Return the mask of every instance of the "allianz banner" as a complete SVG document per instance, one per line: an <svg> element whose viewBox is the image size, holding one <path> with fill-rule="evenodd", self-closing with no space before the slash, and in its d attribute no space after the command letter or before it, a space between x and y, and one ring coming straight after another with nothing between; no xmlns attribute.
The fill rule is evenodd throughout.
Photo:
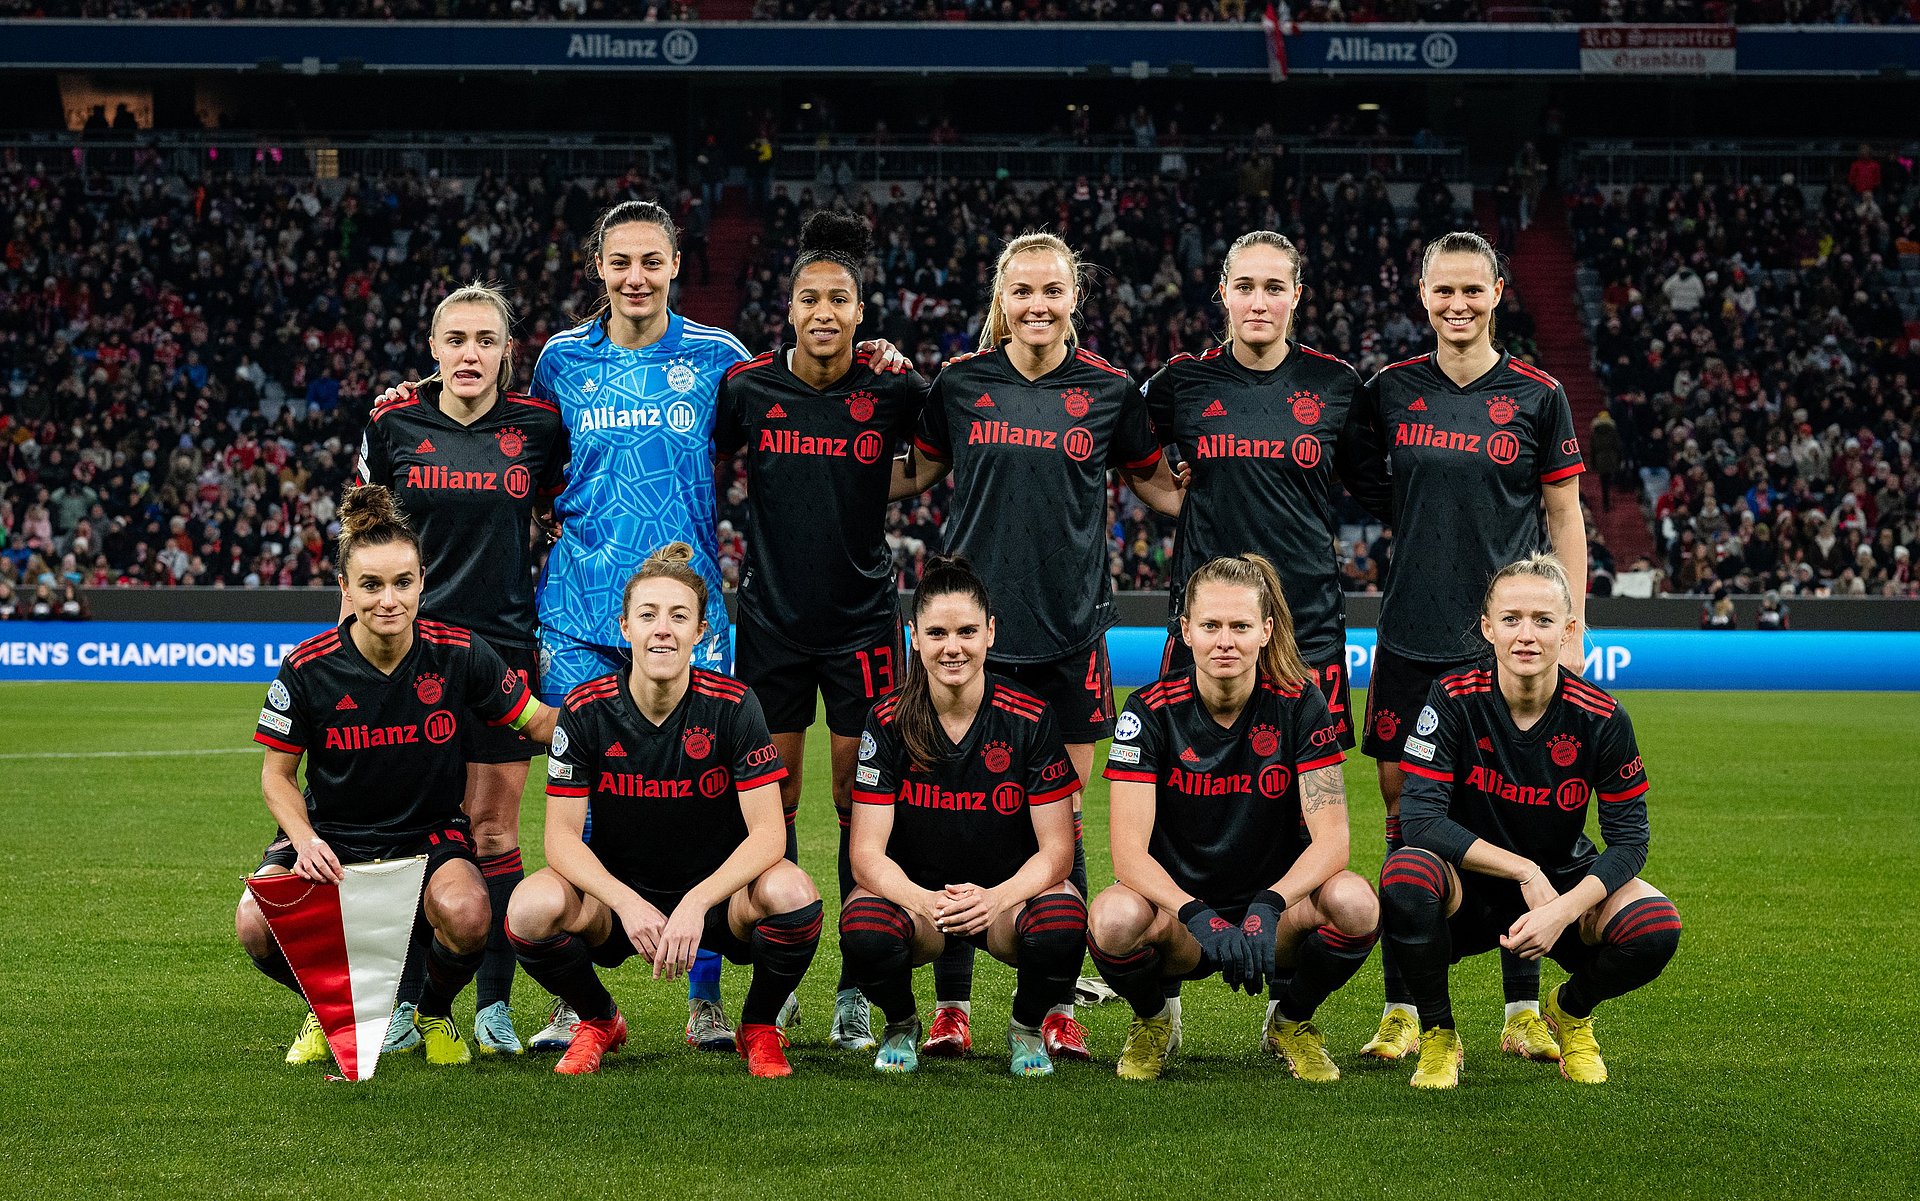
<svg viewBox="0 0 1920 1201"><path fill-rule="evenodd" d="M1580 64L1583 74L1640 75L1733 75L1736 70L1736 28L1731 25L1599 25L1580 28Z"/></svg>

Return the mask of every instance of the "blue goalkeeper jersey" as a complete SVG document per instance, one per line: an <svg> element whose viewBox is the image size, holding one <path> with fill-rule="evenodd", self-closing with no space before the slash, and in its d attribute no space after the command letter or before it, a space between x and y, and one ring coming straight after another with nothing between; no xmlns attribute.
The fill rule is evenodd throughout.
<svg viewBox="0 0 1920 1201"><path fill-rule="evenodd" d="M558 404L571 441L571 461L554 509L564 533L550 551L536 601L540 625L582 642L614 647L625 645L618 626L622 587L649 554L672 540L687 541L694 549L693 565L709 584L708 636L696 653L696 662L727 659L728 622L718 564L713 436L718 388L727 369L750 356L733 334L671 314L665 336L645 348L631 351L612 342L598 320L552 336L534 367L533 392Z"/></svg>

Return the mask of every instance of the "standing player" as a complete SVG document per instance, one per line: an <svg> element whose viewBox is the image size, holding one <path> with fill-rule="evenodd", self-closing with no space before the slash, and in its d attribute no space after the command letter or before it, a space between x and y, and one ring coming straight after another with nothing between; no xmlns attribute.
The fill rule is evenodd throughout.
<svg viewBox="0 0 1920 1201"><path fill-rule="evenodd" d="M1505 288L1494 249L1476 234L1455 231L1427 244L1418 287L1437 340L1436 351L1382 369L1366 387L1367 427L1382 439L1392 478L1396 536L1379 623L1363 748L1376 761L1386 810L1388 851L1400 846L1399 802L1404 776L1399 766L1411 720L1435 679L1486 654L1475 620L1486 583L1501 566L1541 549L1543 504L1547 540L1582 589L1572 598L1576 634L1559 646L1562 663L1579 673L1587 549L1576 476L1584 469L1567 396L1555 379L1494 346L1494 312ZM1538 1011L1539 964L1503 953L1503 980L1507 1006L1502 1048L1532 1058L1558 1058L1559 1050ZM1389 949L1383 951L1387 1003L1378 1032L1362 1052L1390 1061L1411 1052L1419 1035L1415 1009Z"/></svg>
<svg viewBox="0 0 1920 1201"><path fill-rule="evenodd" d="M1082 787L1090 774L1094 743L1113 730L1112 685L1104 634L1117 620L1107 565L1107 469L1115 466L1141 498L1163 512L1176 512L1177 490L1152 433L1143 399L1125 372L1077 346L1072 321L1079 300L1080 260L1054 234L1028 233L1010 241L997 260L979 351L950 362L935 379L915 445L928 462L913 482L923 488L952 468L955 487L943 535L950 551L967 554L999 603L999 636L988 667L1035 693L1052 707ZM958 947L935 968L938 1008L925 1051L934 1055L961 1055L970 1044L971 950ZM1054 1055L1086 1059L1085 1034L1065 1004L1046 1021L1047 1049ZM1083 896L1087 888L1084 852L1076 833L1073 880Z"/></svg>
<svg viewBox="0 0 1920 1201"><path fill-rule="evenodd" d="M1120 720L1105 772L1112 785L1112 852L1118 883L1096 896L1090 917L1092 955L1104 978L1135 1010L1117 1072L1122 1079L1156 1079L1181 1042L1176 1000L1164 995L1165 982L1222 972L1228 985L1257 996L1264 981L1272 990L1262 1042L1301 1079L1332 1083L1340 1074L1311 1019L1320 1004L1359 971L1378 935L1379 907L1366 881L1348 869L1349 839L1338 726L1294 644L1291 617L1275 567L1257 554L1210 560L1189 580L1182 629L1196 660L1188 669L1132 694Z"/></svg>
<svg viewBox="0 0 1920 1201"><path fill-rule="evenodd" d="M425 560L424 612L483 635L525 683L538 690L531 520L559 489L567 463L567 437L556 406L510 392L512 314L503 294L477 283L451 292L433 312L429 344L440 369L406 396L373 410L351 484L380 483L392 491L418 532ZM493 924L477 981L476 1043L483 1053L521 1053L509 1003L515 960L502 930L508 898L522 877L519 843L519 803L536 745L509 729L469 722L463 737L469 765L464 809L471 820L475 857L486 881ZM421 1042L410 1021L420 981L405 980L384 1051L410 1051Z"/></svg>
<svg viewBox="0 0 1920 1201"><path fill-rule="evenodd" d="M484 641L463 628L417 618L423 575L421 546L385 487L365 486L351 490L340 505L339 581L351 611L338 627L302 643L285 658L259 715L255 740L266 747L261 791L280 829L256 874L295 873L311 881L338 882L343 864L420 855L429 857L422 907L433 934L426 942L426 980L414 1019L431 1064L465 1064L471 1055L450 1017L451 1003L479 968L490 927L488 892L473 854L468 817L460 810L468 771L461 727L482 721L520 731L542 743L552 737L555 713L534 700L527 685ZM262 972L298 993L299 987L253 899L243 896L235 918L240 941ZM329 1053L322 1030L311 1011L286 1060L295 1064L319 1061ZM304 791L297 775L302 756L308 761Z"/></svg>
<svg viewBox="0 0 1920 1201"><path fill-rule="evenodd" d="M550 755L545 849L549 864L515 891L508 918L509 932L528 973L581 1015L556 1073L589 1074L626 1040L626 1023L593 968L616 966L637 953L668 979L691 967L702 947L755 966L736 1045L755 1076L790 1076L776 1013L801 980L817 949L822 919L820 896L804 872L781 857L784 840L778 786L784 771L752 691L730 678L691 666L695 648L705 636L709 596L686 543L671 543L650 557L621 593L621 627L632 648L631 664L575 688L565 701ZM590 835L584 830L589 802L597 813Z"/></svg>
<svg viewBox="0 0 1920 1201"><path fill-rule="evenodd" d="M825 696L834 805L840 816L839 887L843 906L853 886L848 850L852 779L862 723L875 702L893 691L902 651L899 608L884 524L898 445L910 436L928 391L917 373L878 374L853 344L864 313L858 291L871 251L871 231L863 219L822 208L807 218L793 270L788 320L797 342L734 366L721 384L714 446L723 458L746 446L751 539L739 598L738 675L760 698L787 774L781 783L790 858L798 859L792 823L800 801L807 728L814 722L817 692ZM867 1004L842 966L829 1042L845 1050L874 1047Z"/></svg>
<svg viewBox="0 0 1920 1201"><path fill-rule="evenodd" d="M1081 788L1045 701L986 669L996 630L986 588L964 559L941 556L928 563L913 601L913 653L901 691L874 707L861 742L852 833L853 864L859 885L841 913L841 939L846 969L882 1010L887 1023L875 1069L899 1073L915 1071L921 1028L910 979L913 965L930 961L951 943L982 947L1018 972L1008 1039L1013 1075L1044 1076L1054 1069L1040 1024L1069 997L1084 951L1087 918L1083 897L1066 878L1073 863L1071 806L1059 804Z"/></svg>
<svg viewBox="0 0 1920 1201"><path fill-rule="evenodd" d="M1629 718L1613 698L1566 666L1560 651L1578 636L1567 574L1554 557L1538 554L1501 568L1485 593L1480 631L1492 645L1492 660L1438 679L1405 744L1404 845L1387 859L1380 888L1387 936L1418 1006L1421 1029L1415 1088L1456 1087L1464 1055L1447 996L1449 965L1497 946L1533 961L1549 955L1572 974L1546 1001L1546 1018L1559 1042L1562 1075L1582 1083L1605 1083L1608 1074L1591 1026L1595 1006L1652 982L1677 951L1682 922L1671 901L1639 877L1648 851L1647 779ZM1605 851L1597 851L1584 832L1595 793Z"/></svg>
<svg viewBox="0 0 1920 1201"><path fill-rule="evenodd" d="M1181 628L1184 582L1198 566L1218 557L1258 551L1276 566L1296 626L1299 651L1316 686L1323 692L1343 749L1355 746L1346 658L1344 607L1338 553L1337 481L1385 518L1389 487L1381 460L1356 453L1364 440L1353 427L1361 381L1349 363L1287 339L1292 314L1301 294L1300 253L1285 236L1269 231L1254 231L1233 242L1223 264L1218 288L1229 319L1227 344L1197 356L1178 355L1144 386L1157 442L1176 447L1192 474L1180 510L1170 589L1169 632L1161 675L1170 679L1194 662Z"/></svg>
<svg viewBox="0 0 1920 1201"><path fill-rule="evenodd" d="M707 639L694 651L695 665L723 673L733 660L718 560L713 440L719 385L726 371L750 356L732 334L685 319L668 308L669 292L681 266L676 226L662 207L637 199L616 205L602 215L586 245L606 292L595 317L548 340L535 367L533 392L558 402L570 434L573 460L554 511L564 533L550 552L539 590L543 695L555 702L580 684L620 666L624 658L614 601L623 583L651 549L677 539L695 547L693 566L708 583ZM720 1001L720 957L708 953L689 975L688 1041L707 1050L730 1050L735 1042ZM557 1005L552 1020L533 1040L534 1049L564 1046L572 1017ZM890 346L866 344L888 370L906 363Z"/></svg>

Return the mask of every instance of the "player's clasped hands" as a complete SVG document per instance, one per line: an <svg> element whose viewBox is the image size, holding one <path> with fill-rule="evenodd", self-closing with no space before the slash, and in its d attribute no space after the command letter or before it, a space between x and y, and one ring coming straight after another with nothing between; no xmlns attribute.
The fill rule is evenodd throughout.
<svg viewBox="0 0 1920 1201"><path fill-rule="evenodd" d="M676 979L690 970L699 951L704 928L707 906L683 900L667 920L660 934L657 953L653 960L655 978Z"/></svg>
<svg viewBox="0 0 1920 1201"><path fill-rule="evenodd" d="M985 933L1000 910L997 890L964 883L950 885L935 895L934 912L936 927L944 934L956 937L970 937Z"/></svg>
<svg viewBox="0 0 1920 1201"><path fill-rule="evenodd" d="M1264 986L1265 978L1259 966L1255 940L1248 938L1240 926L1229 922L1210 907L1196 899L1183 906L1179 917L1200 946L1204 962L1211 968L1219 970L1229 989L1243 989L1251 995L1257 995Z"/></svg>
<svg viewBox="0 0 1920 1201"><path fill-rule="evenodd" d="M299 844L294 870L300 877L314 882L337 883L343 879L342 867L333 850L324 839L316 835Z"/></svg>
<svg viewBox="0 0 1920 1201"><path fill-rule="evenodd" d="M649 963L655 963L657 976L657 957L669 919L655 907L637 895L630 903L615 910L636 952Z"/></svg>
<svg viewBox="0 0 1920 1201"><path fill-rule="evenodd" d="M1519 917L1500 940L1503 948L1526 959L1537 960L1544 956L1558 940L1566 927L1578 914L1562 914L1563 906L1556 904L1562 896L1547 878L1546 873L1536 867L1532 874L1521 881L1522 898L1528 906L1528 912Z"/></svg>

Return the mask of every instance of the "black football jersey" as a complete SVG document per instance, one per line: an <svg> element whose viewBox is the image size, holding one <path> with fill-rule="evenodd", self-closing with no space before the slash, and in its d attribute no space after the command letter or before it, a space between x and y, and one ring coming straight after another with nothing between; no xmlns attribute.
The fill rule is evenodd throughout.
<svg viewBox="0 0 1920 1201"><path fill-rule="evenodd" d="M716 450L724 456L746 447L748 478L748 550L739 603L768 631L800 650L828 655L873 644L875 628L897 629L899 621L897 591L884 529L894 456L912 434L929 390L927 382L916 373L874 373L862 353L845 376L822 391L798 379L789 366L790 347L733 366L720 386L715 431Z"/></svg>
<svg viewBox="0 0 1920 1201"><path fill-rule="evenodd" d="M934 381L915 442L923 453L953 465L954 492L943 533L947 549L967 555L987 586L996 619L995 660L1011 663L1048 662L1086 649L1117 621L1109 580L1106 475L1111 465L1140 471L1155 466L1159 457L1142 396L1126 374L1085 349L1070 353L1060 366L1033 382L1014 369L1001 347L951 361Z"/></svg>
<svg viewBox="0 0 1920 1201"><path fill-rule="evenodd" d="M658 727L641 715L631 694L627 667L573 688L563 703L550 750L547 795L587 799L593 816L588 844L609 872L631 887L658 893L683 893L713 874L748 836L739 793L782 780L787 773L769 735L760 704L749 687L726 676L693 668L687 692L669 717Z"/></svg>
<svg viewBox="0 0 1920 1201"><path fill-rule="evenodd" d="M273 749L306 757L306 794L310 822L321 836L360 839L402 838L435 830L460 814L467 779L462 726L479 720L496 726L514 723L534 702L524 679L483 639L465 629L425 619L416 620L413 646L391 674L381 674L358 650L349 631L356 619L351 615L338 626L301 643L284 658L259 715L254 741Z"/></svg>
<svg viewBox="0 0 1920 1201"><path fill-rule="evenodd" d="M1174 358L1143 387L1157 442L1177 448L1193 475L1180 515L1171 575L1170 622L1183 613L1185 582L1198 567L1217 557L1254 552L1269 558L1279 572L1301 652L1309 661L1324 662L1342 652L1345 642L1344 605L1341 586L1337 509L1340 479L1370 466L1385 489L1384 463L1343 457L1355 440L1348 430L1362 381L1345 361L1294 343L1282 365L1270 371L1255 371L1237 362L1229 346Z"/></svg>
<svg viewBox="0 0 1920 1201"><path fill-rule="evenodd" d="M1488 659L1474 668L1438 678L1408 738L1401 766L1406 775L1401 804L1401 831L1407 843L1433 851L1457 865L1476 838L1527 857L1547 871L1562 892L1588 873L1600 877L1610 893L1638 875L1646 860L1649 841L1646 774L1628 715L1605 690L1561 669L1556 693L1540 720L1527 732L1517 729ZM1590 801L1597 794L1604 851L1597 851L1585 832Z"/></svg>
<svg viewBox="0 0 1920 1201"><path fill-rule="evenodd" d="M508 394L471 425L464 425L440 410L441 385L427 382L410 396L375 409L365 431L352 482L382 484L391 488L420 539L425 560L422 612L466 627L501 645L531 646L535 639L534 564L529 523L537 503L561 490L568 461L568 437L557 406L537 398Z"/></svg>
<svg viewBox="0 0 1920 1201"><path fill-rule="evenodd" d="M963 882L991 888L1012 877L1039 849L1028 808L1069 799L1080 787L1050 709L1042 700L1000 676L989 674L981 708L965 737L955 745L935 726L947 755L929 771L914 763L894 723L897 696L882 700L871 712L861 742L852 795L854 803L893 806L894 820L887 854L918 886L935 890Z"/></svg>
<svg viewBox="0 0 1920 1201"><path fill-rule="evenodd" d="M1138 690L1129 696L1117 726L1104 773L1108 780L1154 784L1157 793L1150 854L1183 889L1214 907L1244 906L1284 875L1309 843L1300 802L1299 779L1306 772L1345 761L1338 731L1320 691L1309 681L1283 686L1262 678L1231 728L1219 726L1198 696L1192 668L1185 673Z"/></svg>
<svg viewBox="0 0 1920 1201"><path fill-rule="evenodd" d="M1452 382L1426 354L1382 369L1368 384L1364 400L1391 465L1396 534L1379 623L1380 644L1407 659L1449 664L1477 657L1486 651L1477 623L1486 586L1496 569L1543 549L1542 487L1580 474L1583 463L1566 392L1551 375L1502 353L1496 366L1464 388Z"/></svg>

